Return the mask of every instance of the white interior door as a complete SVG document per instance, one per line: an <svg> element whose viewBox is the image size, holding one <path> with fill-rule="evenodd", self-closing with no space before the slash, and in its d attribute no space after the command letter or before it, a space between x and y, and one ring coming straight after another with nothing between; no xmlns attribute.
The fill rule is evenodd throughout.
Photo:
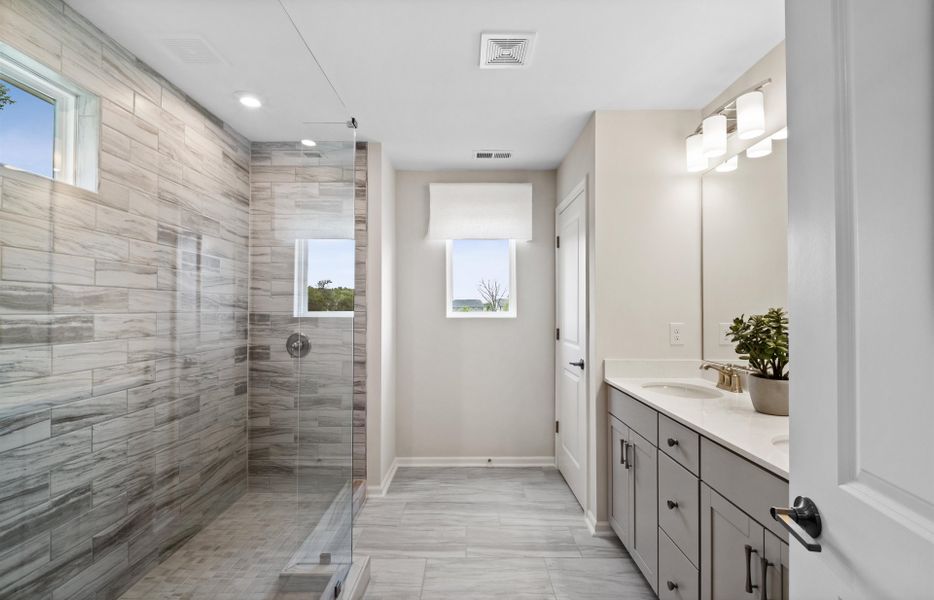
<svg viewBox="0 0 934 600"><path fill-rule="evenodd" d="M587 327L586 266L587 243L586 192L582 184L558 207L556 219L556 319L556 420L556 455L558 468L581 505L585 507L587 445L586 441L587 371L590 367L587 357Z"/></svg>
<svg viewBox="0 0 934 600"><path fill-rule="evenodd" d="M934 4L929 0L835 0L831 2L791 0L786 4L789 128L789 272L791 385L790 495L811 497L822 515L821 553L811 552L791 539L791 598L921 599L934 597L934 310Z"/></svg>

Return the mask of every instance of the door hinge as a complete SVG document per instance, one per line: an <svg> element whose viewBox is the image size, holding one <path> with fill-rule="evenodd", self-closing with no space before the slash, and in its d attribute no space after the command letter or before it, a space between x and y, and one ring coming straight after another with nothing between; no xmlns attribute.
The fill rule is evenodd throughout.
<svg viewBox="0 0 934 600"><path fill-rule="evenodd" d="M556 328L556 340L560 340L560 328Z"/></svg>
<svg viewBox="0 0 934 600"><path fill-rule="evenodd" d="M560 248L560 236L556 236L556 248Z"/></svg>
<svg viewBox="0 0 934 600"><path fill-rule="evenodd" d="M560 422L556 420L555 423L555 433L558 434L560 430Z"/></svg>

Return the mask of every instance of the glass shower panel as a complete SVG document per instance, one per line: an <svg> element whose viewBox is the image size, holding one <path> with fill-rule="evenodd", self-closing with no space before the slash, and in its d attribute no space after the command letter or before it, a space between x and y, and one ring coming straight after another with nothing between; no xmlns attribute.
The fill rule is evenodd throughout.
<svg viewBox="0 0 934 600"><path fill-rule="evenodd" d="M253 143L253 285L255 299L251 321L252 353L251 406L250 490L283 498L294 509L296 547L279 575L283 590L317 593L342 581L351 563L352 461L356 263L355 220L355 131L345 125L318 126L314 130L330 139L308 146L299 141Z"/></svg>

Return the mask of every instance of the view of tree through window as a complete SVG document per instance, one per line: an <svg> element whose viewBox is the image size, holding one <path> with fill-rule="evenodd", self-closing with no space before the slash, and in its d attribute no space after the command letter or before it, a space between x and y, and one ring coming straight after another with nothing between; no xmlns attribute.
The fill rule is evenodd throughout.
<svg viewBox="0 0 934 600"><path fill-rule="evenodd" d="M308 312L352 312L354 308L354 239L317 239L307 241L307 255L306 259L307 277Z"/></svg>
<svg viewBox="0 0 934 600"><path fill-rule="evenodd" d="M0 164L42 175L51 178L53 174L55 135L55 104L8 81L0 78Z"/></svg>
<svg viewBox="0 0 934 600"><path fill-rule="evenodd" d="M510 292L510 240L452 240L452 309L456 312L500 312L509 310Z"/></svg>

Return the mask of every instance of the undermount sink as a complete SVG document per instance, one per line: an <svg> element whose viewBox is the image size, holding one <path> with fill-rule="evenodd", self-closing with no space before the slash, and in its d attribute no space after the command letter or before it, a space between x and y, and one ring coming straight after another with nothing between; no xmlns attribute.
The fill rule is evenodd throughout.
<svg viewBox="0 0 934 600"><path fill-rule="evenodd" d="M789 437L786 435L780 435L772 438L771 443L775 448L788 454L789 448Z"/></svg>
<svg viewBox="0 0 934 600"><path fill-rule="evenodd" d="M684 383L674 383L658 382L656 383L647 383L642 385L643 388L659 393L675 397L698 399L713 399L721 397L720 393L714 390L704 387L696 385Z"/></svg>

